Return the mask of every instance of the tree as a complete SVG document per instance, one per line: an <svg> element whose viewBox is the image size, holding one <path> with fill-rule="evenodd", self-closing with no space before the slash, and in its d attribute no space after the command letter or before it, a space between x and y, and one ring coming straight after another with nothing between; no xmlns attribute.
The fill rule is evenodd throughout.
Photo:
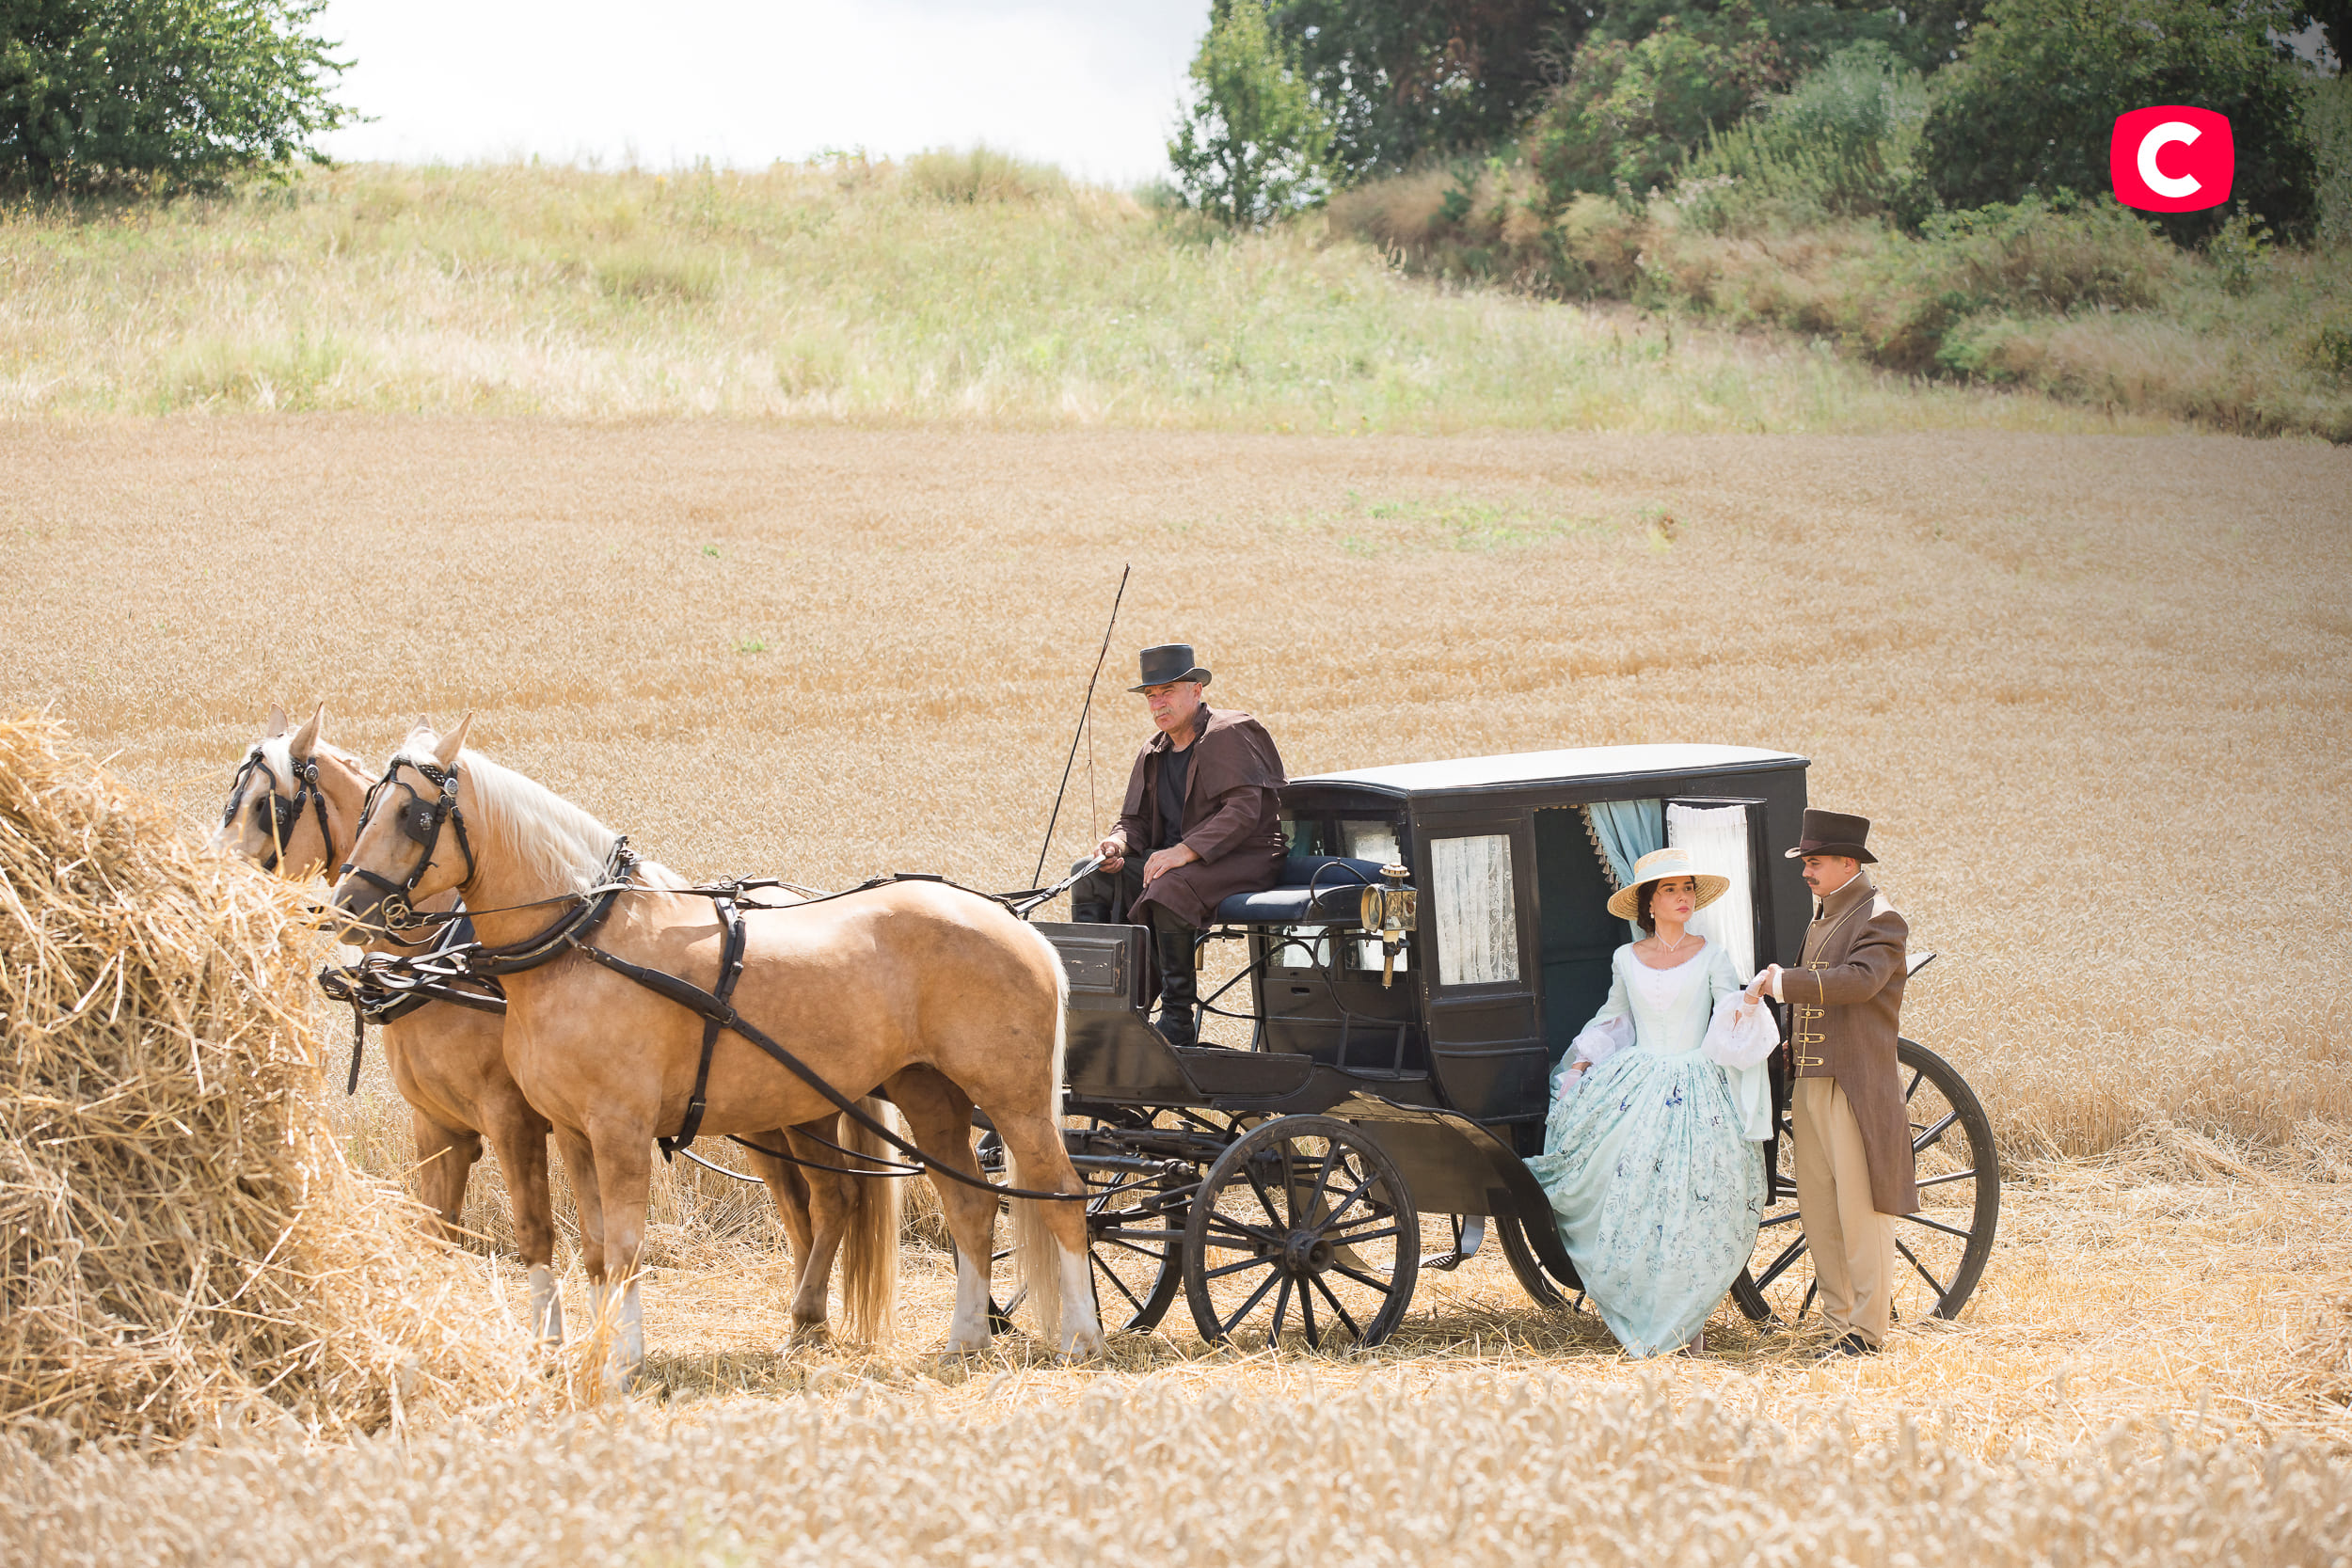
<svg viewBox="0 0 2352 1568"><path fill-rule="evenodd" d="M1348 182L1398 171L1422 159L1481 151L1506 140L1558 79L1588 25L1590 7L1580 0L1275 0L1268 16L1278 33L1292 43L1331 132L1330 162L1336 175Z"/></svg>
<svg viewBox="0 0 2352 1568"><path fill-rule="evenodd" d="M1666 183L1710 133L1735 123L1770 90L1785 85L1790 73L1764 18L1744 0L1735 0L1721 9L1661 14L1636 41L1596 34L1579 50L1567 79L1529 123L1521 143L1555 207L1581 193L1608 194L1622 190L1637 196Z"/></svg>
<svg viewBox="0 0 2352 1568"><path fill-rule="evenodd" d="M1971 31L1961 60L1933 79L1922 164L1938 196L1950 207L1970 208L2068 191L2088 198L2108 190L2111 128L2118 114L2152 103L2186 103L2225 114L2232 122L2236 159L2232 202L2288 234L2303 234L2312 220L2316 167L2300 96L2302 78L2281 39L2300 28L2300 12L2284 0L1993 0L1983 23ZM2230 215L2219 208L2200 213L2149 215L2181 244L2210 236Z"/></svg>
<svg viewBox="0 0 2352 1568"><path fill-rule="evenodd" d="M1168 150L1187 203L1236 226L1255 226L1322 198L1328 187L1325 160L1330 135L1293 52L1269 27L1264 0L1214 0L1211 26L1188 71L1197 91Z"/></svg>
<svg viewBox="0 0 2352 1568"><path fill-rule="evenodd" d="M358 118L329 99L329 87L348 64L331 57L332 43L309 30L326 0L0 0L0 183L54 191L85 190L119 182L203 187L235 172L285 164L300 156L323 162L310 138Z"/></svg>

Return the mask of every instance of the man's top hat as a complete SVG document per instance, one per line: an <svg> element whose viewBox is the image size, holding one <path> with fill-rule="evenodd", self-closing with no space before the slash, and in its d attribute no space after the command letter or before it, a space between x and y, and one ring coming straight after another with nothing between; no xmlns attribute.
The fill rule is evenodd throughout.
<svg viewBox="0 0 2352 1568"><path fill-rule="evenodd" d="M1808 808L1804 812L1801 843L1786 852L1786 858L1800 858L1809 855L1846 856L1864 863L1875 863L1877 858L1866 847L1870 820L1862 816Z"/></svg>
<svg viewBox="0 0 2352 1568"><path fill-rule="evenodd" d="M1128 689L1138 693L1151 687L1186 681L1208 684L1212 672L1195 663L1195 649L1190 644L1166 644L1142 649L1139 658L1141 683Z"/></svg>

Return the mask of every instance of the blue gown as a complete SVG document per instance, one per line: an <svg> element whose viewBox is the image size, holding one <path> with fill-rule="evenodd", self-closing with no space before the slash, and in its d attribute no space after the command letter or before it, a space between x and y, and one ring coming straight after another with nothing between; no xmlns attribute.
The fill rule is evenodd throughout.
<svg viewBox="0 0 2352 1568"><path fill-rule="evenodd" d="M1542 1154L1528 1162L1550 1199L1563 1240L1588 1294L1621 1344L1638 1357L1679 1349L1693 1338L1752 1256L1766 1192L1758 1144L1770 1132L1769 1054L1778 1036L1767 1008L1740 1008L1740 980L1722 944L1714 944L1672 970L1651 971L1625 945L1613 955L1609 1000L1577 1040L1580 1054L1630 1022L1633 1039L1588 1070L1581 1085L1553 1101Z"/></svg>

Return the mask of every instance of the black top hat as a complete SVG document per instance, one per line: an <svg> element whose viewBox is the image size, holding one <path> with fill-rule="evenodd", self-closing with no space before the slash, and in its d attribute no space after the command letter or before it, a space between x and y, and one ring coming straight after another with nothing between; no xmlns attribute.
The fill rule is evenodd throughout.
<svg viewBox="0 0 2352 1568"><path fill-rule="evenodd" d="M1153 686L1190 681L1205 685L1211 680L1211 671L1195 663L1195 649L1190 644L1165 644L1143 649L1139 657L1140 684L1129 689L1132 692L1140 692Z"/></svg>
<svg viewBox="0 0 2352 1568"><path fill-rule="evenodd" d="M1845 856L1864 863L1876 863L1876 857L1866 847L1870 820L1862 816L1808 808L1804 812L1801 843L1785 853L1785 858L1800 858L1809 855Z"/></svg>

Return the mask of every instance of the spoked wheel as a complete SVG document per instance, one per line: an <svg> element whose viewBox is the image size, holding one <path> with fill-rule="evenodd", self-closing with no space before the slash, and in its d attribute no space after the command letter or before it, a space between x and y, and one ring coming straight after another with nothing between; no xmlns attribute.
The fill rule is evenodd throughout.
<svg viewBox="0 0 2352 1568"><path fill-rule="evenodd" d="M1920 1210L1895 1221L1897 1261L1893 1301L1896 1319L1955 1318L1975 1290L1993 1246L1998 1218L2000 1169L1990 1123L1977 1097L1950 1064L1913 1040L1901 1039L1898 1053L1915 1155ZM1794 1197L1793 1136L1784 1119L1779 1146L1781 1187L1788 1196L1767 1212L1753 1265L1733 1286L1734 1299L1750 1319L1794 1322L1816 1306L1817 1286Z"/></svg>
<svg viewBox="0 0 2352 1568"><path fill-rule="evenodd" d="M1182 1286L1181 1261L1185 1224L1197 1170L1169 1162L1136 1160L1119 1153L1116 1127L1095 1117L1084 1128L1066 1128L1064 1135L1080 1176L1091 1195L1087 1201L1089 1261L1099 1320L1106 1334L1149 1333L1160 1323ZM976 1158L991 1180L1007 1181L1010 1168L1001 1143L993 1130L981 1135ZM992 1293L988 1315L992 1334L1012 1329L1012 1314L1026 1299L1026 1288L1017 1288L1002 1305ZM999 1203L1000 1242L992 1260L1000 1271L1011 1260L1009 1201Z"/></svg>
<svg viewBox="0 0 2352 1568"><path fill-rule="evenodd" d="M1581 1300L1583 1293L1581 1283L1572 1273L1565 1278L1556 1277L1539 1257L1522 1226L1525 1222L1514 1216L1498 1216L1493 1223L1507 1263L1526 1292L1540 1307L1552 1308L1567 1305L1570 1291ZM1547 1223L1548 1217L1533 1223Z"/></svg>
<svg viewBox="0 0 2352 1568"><path fill-rule="evenodd" d="M1392 1332L1408 1307L1422 1253L1420 1219L1401 1174L1386 1153L1350 1124L1323 1116L1289 1116L1263 1122L1232 1144L1211 1166L1196 1196L1186 1228L1182 1272L1188 1304L1203 1339L1275 1347L1290 1333L1312 1348L1376 1346Z"/></svg>
<svg viewBox="0 0 2352 1568"><path fill-rule="evenodd" d="M1148 1333L1158 1326L1182 1286L1184 1235L1199 1168L1171 1162L1139 1159L1121 1151L1116 1132L1099 1120L1087 1129L1065 1132L1074 1164L1091 1194L1087 1204L1089 1260L1099 1318L1106 1333Z"/></svg>

